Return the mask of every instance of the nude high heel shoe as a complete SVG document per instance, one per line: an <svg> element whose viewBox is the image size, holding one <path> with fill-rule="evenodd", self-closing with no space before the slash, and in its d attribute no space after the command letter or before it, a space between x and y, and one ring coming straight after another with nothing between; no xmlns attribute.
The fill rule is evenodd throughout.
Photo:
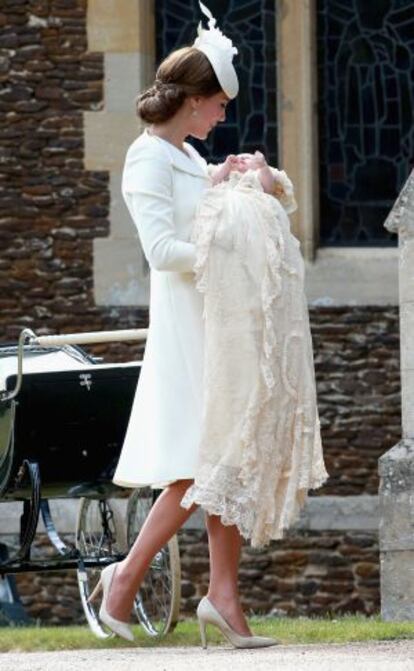
<svg viewBox="0 0 414 671"><path fill-rule="evenodd" d="M134 641L134 636L128 624L112 617L107 611L106 604L112 581L113 576L117 566L116 562L103 568L98 582L88 599L88 603L94 601L99 593L103 590L103 596L99 611L99 617L102 622L115 633L121 637L129 641Z"/></svg>
<svg viewBox="0 0 414 671"><path fill-rule="evenodd" d="M234 631L212 604L207 597L203 597L200 602L197 608L197 615L199 623L202 647L207 649L206 625L211 624L217 627L221 632L230 642L235 648L256 648L273 646L278 644L277 639L259 636L247 636L241 635Z"/></svg>

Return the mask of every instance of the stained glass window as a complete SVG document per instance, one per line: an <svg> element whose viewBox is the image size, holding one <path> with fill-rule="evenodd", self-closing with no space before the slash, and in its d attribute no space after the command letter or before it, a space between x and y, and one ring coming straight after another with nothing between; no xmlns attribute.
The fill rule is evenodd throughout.
<svg viewBox="0 0 414 671"><path fill-rule="evenodd" d="M275 0L206 0L206 4L217 20L217 25L233 42L239 52L234 61L240 84L239 96L228 104L226 122L219 124L204 142L191 140L198 150L211 161L221 161L230 153L251 152L257 149L265 154L270 164L277 165L276 65L276 33ZM157 0L155 4L156 11L157 63L173 50L193 43L198 23L202 17L203 26L207 28L207 19L201 14L197 0Z"/></svg>
<svg viewBox="0 0 414 671"><path fill-rule="evenodd" d="M413 165L414 149L414 6L412 0L318 0L318 72L320 140L321 216L321 245L394 245L397 239L384 229L383 223Z"/></svg>

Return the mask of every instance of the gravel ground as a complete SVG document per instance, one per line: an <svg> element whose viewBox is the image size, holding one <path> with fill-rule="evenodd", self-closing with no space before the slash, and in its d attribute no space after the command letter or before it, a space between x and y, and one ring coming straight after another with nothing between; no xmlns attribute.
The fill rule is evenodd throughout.
<svg viewBox="0 0 414 671"><path fill-rule="evenodd" d="M225 647L213 647L205 651L199 648L128 648L109 650L88 650L24 653L0 653L0 669L6 671L195 671L227 671L230 663L234 671L251 671L255 665L257 671L391 671L414 671L414 641L397 641L339 645L311 645L279 646L272 648L256 650L237 650Z"/></svg>

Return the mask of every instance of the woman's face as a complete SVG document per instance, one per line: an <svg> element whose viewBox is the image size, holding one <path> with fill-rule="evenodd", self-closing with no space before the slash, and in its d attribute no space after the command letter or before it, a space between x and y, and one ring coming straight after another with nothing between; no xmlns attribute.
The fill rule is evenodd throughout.
<svg viewBox="0 0 414 671"><path fill-rule="evenodd" d="M206 139L210 131L220 122L225 121L225 112L229 99L224 92L220 92L212 96L206 97L197 96L189 99L190 107L190 111L189 124L190 128L189 133L192 136L202 140ZM197 115L191 115L191 110L196 110Z"/></svg>

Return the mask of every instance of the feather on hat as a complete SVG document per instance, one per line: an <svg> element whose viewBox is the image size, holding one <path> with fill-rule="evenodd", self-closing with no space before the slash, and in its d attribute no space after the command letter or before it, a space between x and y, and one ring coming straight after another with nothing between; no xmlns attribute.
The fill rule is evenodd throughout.
<svg viewBox="0 0 414 671"><path fill-rule="evenodd" d="M200 8L204 15L208 17L208 29L204 29L200 20L197 30L198 35L193 44L193 46L204 53L208 59L223 90L230 99L234 98L238 95L239 85L237 75L232 62L233 56L238 53L237 48L233 46L232 41L222 33L222 31L216 27L216 20L209 9L203 3L199 2Z"/></svg>

